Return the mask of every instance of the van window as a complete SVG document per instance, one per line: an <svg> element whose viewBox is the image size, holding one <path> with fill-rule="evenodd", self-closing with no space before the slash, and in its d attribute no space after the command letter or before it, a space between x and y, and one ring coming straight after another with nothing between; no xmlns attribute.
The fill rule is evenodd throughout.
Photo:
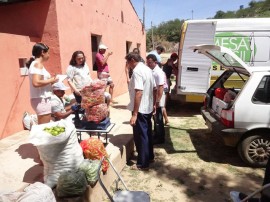
<svg viewBox="0 0 270 202"><path fill-rule="evenodd" d="M223 84L224 88L229 89L234 89L238 91L240 91L241 90L248 79L249 77L243 74L238 74L235 72L229 76L224 82Z"/></svg>
<svg viewBox="0 0 270 202"><path fill-rule="evenodd" d="M270 103L270 76L266 76L264 77L263 77L256 90L252 98L252 102L257 104L260 103L260 104L263 103Z"/></svg>

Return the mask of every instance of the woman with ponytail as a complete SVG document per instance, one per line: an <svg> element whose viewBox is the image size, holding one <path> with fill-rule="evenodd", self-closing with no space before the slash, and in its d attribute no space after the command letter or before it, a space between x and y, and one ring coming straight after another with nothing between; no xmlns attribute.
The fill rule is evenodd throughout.
<svg viewBox="0 0 270 202"><path fill-rule="evenodd" d="M51 119L51 104L50 102L52 93L52 89L51 84L58 82L58 78L56 76L52 77L49 72L45 69L44 64L49 58L49 47L42 43L36 43L33 47L32 52L32 56L27 63L27 67L29 68L29 74L30 88L31 106L35 111L37 115L38 119L38 124L48 123Z"/></svg>

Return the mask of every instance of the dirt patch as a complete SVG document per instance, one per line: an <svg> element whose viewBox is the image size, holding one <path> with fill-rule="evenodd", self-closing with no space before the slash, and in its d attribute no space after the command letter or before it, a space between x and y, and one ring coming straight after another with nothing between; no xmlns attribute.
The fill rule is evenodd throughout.
<svg viewBox="0 0 270 202"><path fill-rule="evenodd" d="M121 174L129 189L132 190L142 190L149 193L152 202L164 201L177 202L187 202L230 201L229 192L232 190L238 190L246 193L250 193L261 186L263 179L264 169L258 169L247 167L242 161L238 155L236 149L224 146L219 138L214 135L209 134L199 110L201 105L197 104L182 105L176 102L170 104L171 107L167 109L169 116L170 125L166 127L166 143L155 147L155 162L150 165L150 171L146 172L130 170L128 165L124 168ZM111 188L111 193L116 190L114 184ZM136 162L135 156L129 163ZM123 185L119 187L123 190Z"/></svg>

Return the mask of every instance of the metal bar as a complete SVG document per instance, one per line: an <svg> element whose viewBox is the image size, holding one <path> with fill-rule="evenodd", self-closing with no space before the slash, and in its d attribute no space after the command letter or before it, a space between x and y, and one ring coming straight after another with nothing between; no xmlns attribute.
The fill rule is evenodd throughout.
<svg viewBox="0 0 270 202"><path fill-rule="evenodd" d="M104 157L105 158L106 158L111 166L118 177L124 186L127 191L129 191L129 190L126 185L124 181L113 165L109 159L110 158Z"/></svg>

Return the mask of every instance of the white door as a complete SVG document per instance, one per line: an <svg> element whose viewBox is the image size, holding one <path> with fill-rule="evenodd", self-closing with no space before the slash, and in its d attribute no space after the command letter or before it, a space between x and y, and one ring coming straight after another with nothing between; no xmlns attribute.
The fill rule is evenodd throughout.
<svg viewBox="0 0 270 202"><path fill-rule="evenodd" d="M189 47L200 44L214 44L214 39L216 27L216 23L213 19L213 21L197 22L192 23L192 22L187 23L186 33L181 37L184 37L182 47L180 46L178 81L177 88L177 94L190 94L188 93L197 94L202 94L206 93L207 89L209 88L210 82L210 77L211 61L210 59L199 54L194 53Z"/></svg>

